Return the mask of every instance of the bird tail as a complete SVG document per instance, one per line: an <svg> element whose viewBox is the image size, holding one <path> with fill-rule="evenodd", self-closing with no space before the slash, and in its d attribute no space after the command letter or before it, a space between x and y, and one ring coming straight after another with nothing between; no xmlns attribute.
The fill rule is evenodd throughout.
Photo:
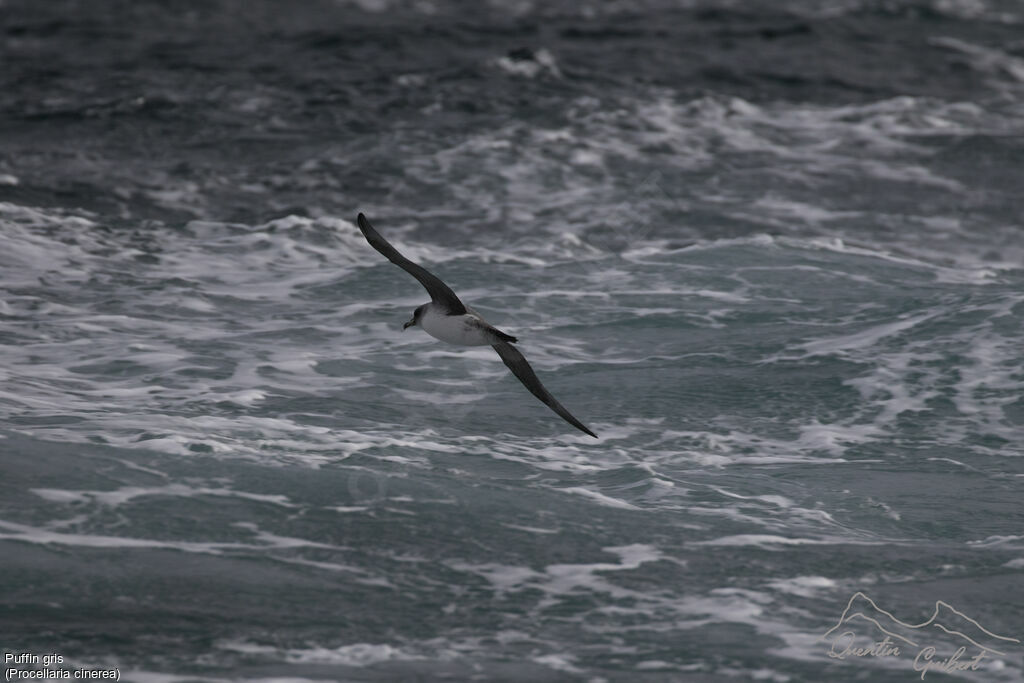
<svg viewBox="0 0 1024 683"><path fill-rule="evenodd" d="M499 339L503 341L511 343L515 343L518 341L516 337L507 334L495 328L494 331Z"/></svg>

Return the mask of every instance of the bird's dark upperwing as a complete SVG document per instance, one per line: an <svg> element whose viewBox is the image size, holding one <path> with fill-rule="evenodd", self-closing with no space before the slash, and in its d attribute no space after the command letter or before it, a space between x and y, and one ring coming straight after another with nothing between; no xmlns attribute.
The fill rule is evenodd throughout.
<svg viewBox="0 0 1024 683"><path fill-rule="evenodd" d="M572 415L544 387L523 355L513 346L506 342L502 341L492 345L505 364L530 392L565 420L578 429L595 438L599 437L595 434Z"/></svg>
<svg viewBox="0 0 1024 683"><path fill-rule="evenodd" d="M375 230L363 214L359 213L357 217L358 226L370 245L393 263L405 270L415 278L425 287L433 302L442 305L450 315L461 315L467 313L464 305L449 287L441 280L422 267L403 256Z"/></svg>

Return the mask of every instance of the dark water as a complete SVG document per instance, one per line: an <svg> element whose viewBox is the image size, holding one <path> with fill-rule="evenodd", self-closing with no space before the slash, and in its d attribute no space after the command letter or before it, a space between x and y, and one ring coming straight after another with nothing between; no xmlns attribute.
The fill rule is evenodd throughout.
<svg viewBox="0 0 1024 683"><path fill-rule="evenodd" d="M34 670L30 655L60 654L54 672L117 669L126 681L807 681L1024 680L1024 446L1024 286L1021 173L1024 150L1024 11L1018 2L487 2L5 2L0 11L0 641L10 669ZM602 438L582 436L526 393L488 347L450 347L400 325L427 297L418 284L371 249L353 224L357 210L504 330L513 334L549 389ZM850 643L875 653L836 657Z"/></svg>

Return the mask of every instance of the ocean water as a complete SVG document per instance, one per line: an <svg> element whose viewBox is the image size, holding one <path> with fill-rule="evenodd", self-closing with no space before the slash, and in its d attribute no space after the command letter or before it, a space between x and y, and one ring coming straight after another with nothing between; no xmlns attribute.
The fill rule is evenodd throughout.
<svg viewBox="0 0 1024 683"><path fill-rule="evenodd" d="M104 2L5 0L0 8L0 638L8 674L52 653L51 674L110 670L139 683L194 681L1024 681L1024 165L1024 8L996 0L529 2ZM488 347L454 348L401 325L428 296L416 282L369 247L354 224L360 210L407 256L438 274L494 324L513 335L549 390L601 438L582 435L533 398Z"/></svg>

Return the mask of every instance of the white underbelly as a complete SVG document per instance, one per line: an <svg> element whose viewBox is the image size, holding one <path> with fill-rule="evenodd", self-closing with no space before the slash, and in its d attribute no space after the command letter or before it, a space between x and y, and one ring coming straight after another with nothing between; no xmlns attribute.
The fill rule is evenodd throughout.
<svg viewBox="0 0 1024 683"><path fill-rule="evenodd" d="M490 345L492 342L481 328L473 324L477 320L467 315L451 316L436 313L428 309L421 318L420 325L428 334L440 340L451 344L472 346L483 345Z"/></svg>

